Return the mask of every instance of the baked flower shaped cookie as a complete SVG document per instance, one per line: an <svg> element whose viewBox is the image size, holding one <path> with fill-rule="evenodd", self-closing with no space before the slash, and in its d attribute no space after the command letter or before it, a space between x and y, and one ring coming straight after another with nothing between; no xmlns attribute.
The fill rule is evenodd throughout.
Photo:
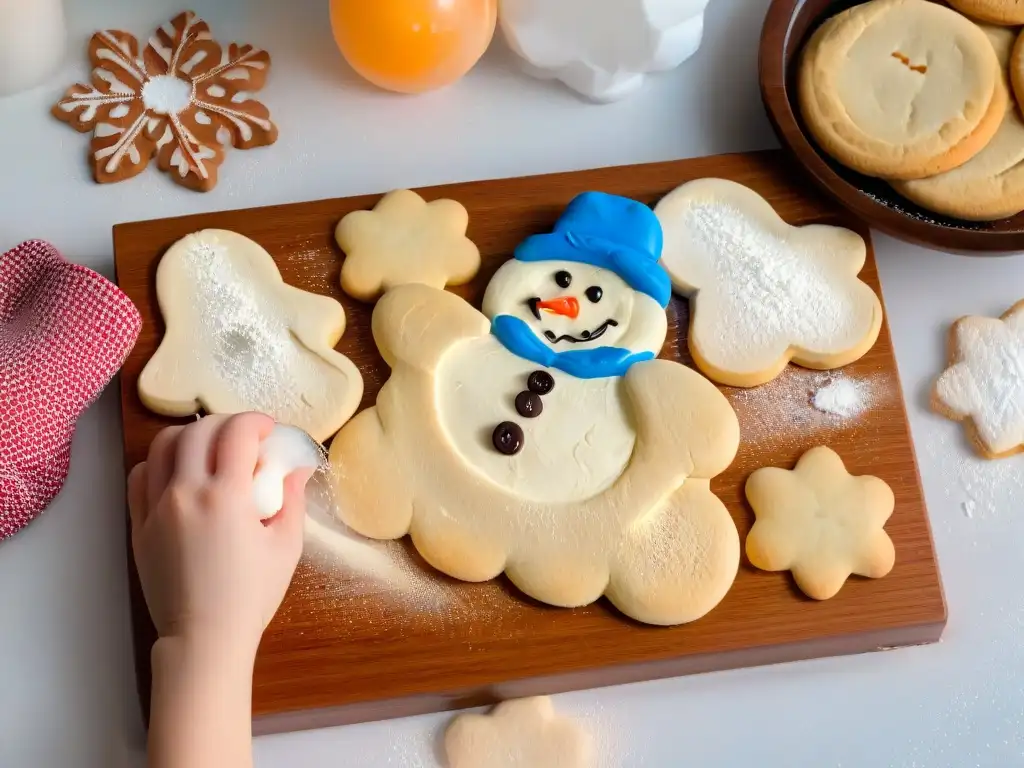
<svg viewBox="0 0 1024 768"><path fill-rule="evenodd" d="M462 205L454 200L442 199L428 203L412 190L398 190L385 195L371 211L355 211L345 216L336 227L336 240L346 255L341 272L341 287L349 296L364 301L374 301L388 289L402 284L417 283L437 288L465 283L474 277L480 266L480 251L466 236L469 214Z"/></svg>
<svg viewBox="0 0 1024 768"><path fill-rule="evenodd" d="M199 413L236 413L254 410L273 416L277 421L300 428L320 442L334 434L353 414L363 393L362 377L352 361L334 350L345 329L345 311L337 301L285 284L271 256L255 242L239 234L224 230L203 230L176 242L161 259L156 276L156 292L166 328L161 344L140 375L138 386L141 401L155 413L180 417Z"/></svg>
<svg viewBox="0 0 1024 768"><path fill-rule="evenodd" d="M709 0L606 0L598 5L591 0L503 0L499 5L499 21L508 44L524 60L527 73L543 79L556 79L592 101L608 102L623 98L641 88L648 73L673 69L692 56L698 49L702 39L704 12Z"/></svg>
<svg viewBox="0 0 1024 768"><path fill-rule="evenodd" d="M264 87L271 65L269 54L250 45L222 45L213 39L208 24L188 10L160 27L143 49L135 37L120 30L98 31L90 39L89 56L93 69L90 84L74 84L53 108L52 115L81 132L93 132L89 156L97 183L119 182L141 173L155 155L158 164L178 185L204 192L216 186L218 170L224 159L224 144L244 149L274 144L278 134L265 106L248 96Z"/></svg>
<svg viewBox="0 0 1024 768"><path fill-rule="evenodd" d="M753 387L774 379L790 361L812 369L832 369L848 365L868 352L878 337L883 319L882 304L871 288L857 277L866 262L866 245L859 235L847 229L825 225L791 226L781 219L768 202L744 185L721 179L701 179L682 185L659 202L655 210L664 230L665 241L662 262L676 290L690 299L689 351L698 367L711 379L730 386Z"/></svg>
<svg viewBox="0 0 1024 768"><path fill-rule="evenodd" d="M894 510L894 496L886 482L872 476L853 476L848 473L840 457L828 447L817 447L805 452L793 471L770 467L756 470L748 480L744 490L757 519L746 539L746 554L754 566L765 571L790 570L798 587L808 596L821 601L836 595L851 574L874 578L884 577L892 570L895 558L893 545L883 526Z"/></svg>
<svg viewBox="0 0 1024 768"><path fill-rule="evenodd" d="M949 366L938 379L933 389L932 404L935 410L953 420L966 422L969 435L980 455L993 459L1024 452L1024 300L1014 305L999 319L973 316L961 318L952 327L949 348Z"/></svg>
<svg viewBox="0 0 1024 768"><path fill-rule="evenodd" d="M593 748L589 735L570 719L556 715L550 700L547 696L502 702L490 714L465 714L457 717L446 731L444 743L449 768L588 768L594 763Z"/></svg>

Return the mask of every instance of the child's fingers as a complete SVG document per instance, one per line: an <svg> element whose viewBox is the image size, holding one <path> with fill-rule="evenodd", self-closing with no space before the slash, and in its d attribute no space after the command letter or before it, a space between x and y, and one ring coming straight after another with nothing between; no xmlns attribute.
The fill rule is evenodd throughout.
<svg viewBox="0 0 1024 768"><path fill-rule="evenodd" d="M251 481L255 472L258 461L261 441L273 430L275 423L271 417L261 413L251 412L232 416L219 431L215 451L215 473L221 476L244 481Z"/></svg>
<svg viewBox="0 0 1024 768"><path fill-rule="evenodd" d="M301 468L288 475L285 480L284 491L284 503L281 510L270 522L269 526L288 548L295 548L296 553L301 553L304 520L306 510L305 487L313 471L307 468Z"/></svg>
<svg viewBox="0 0 1024 768"><path fill-rule="evenodd" d="M146 479L146 506L151 509L156 506L175 471L175 464L176 442L184 429L183 425L166 428L160 432L151 444L147 460Z"/></svg>
<svg viewBox="0 0 1024 768"><path fill-rule="evenodd" d="M127 479L127 497L132 533L136 531L144 524L148 514L147 503L147 462L142 462L132 469Z"/></svg>
<svg viewBox="0 0 1024 768"><path fill-rule="evenodd" d="M175 476L184 480L197 483L206 480L213 471L214 448L218 433L231 416L215 414L206 416L186 427L178 439L175 454Z"/></svg>

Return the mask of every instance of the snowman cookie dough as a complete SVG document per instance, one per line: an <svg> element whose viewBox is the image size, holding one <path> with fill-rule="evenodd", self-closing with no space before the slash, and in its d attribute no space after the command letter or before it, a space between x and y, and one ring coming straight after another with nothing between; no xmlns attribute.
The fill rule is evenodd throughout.
<svg viewBox="0 0 1024 768"><path fill-rule="evenodd" d="M729 466L740 444L738 420L726 398L707 380L682 364L655 359L665 341L670 282L659 262L662 230L652 211L638 202L591 191L575 198L551 233L529 237L491 279L480 312L454 294L413 283L389 290L375 307L372 323L375 342L392 370L373 407L360 413L342 429L331 446L330 461L342 519L359 533L379 540L410 536L421 555L437 569L465 581L486 581L503 573L529 596L556 606L584 606L605 595L627 615L646 623L669 625L692 621L706 614L724 597L738 572L739 535L724 505L710 490L710 480Z"/></svg>

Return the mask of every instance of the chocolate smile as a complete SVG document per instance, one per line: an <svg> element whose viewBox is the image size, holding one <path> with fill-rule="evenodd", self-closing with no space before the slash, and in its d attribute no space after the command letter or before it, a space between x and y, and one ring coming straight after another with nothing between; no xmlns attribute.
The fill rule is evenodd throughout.
<svg viewBox="0 0 1024 768"><path fill-rule="evenodd" d="M613 319L608 319L592 331L583 331L579 337L566 334L557 337L551 330L544 330L544 335L551 343L556 344L563 341L571 343L584 343L596 340L602 336L606 332L609 327L618 327L618 322Z"/></svg>

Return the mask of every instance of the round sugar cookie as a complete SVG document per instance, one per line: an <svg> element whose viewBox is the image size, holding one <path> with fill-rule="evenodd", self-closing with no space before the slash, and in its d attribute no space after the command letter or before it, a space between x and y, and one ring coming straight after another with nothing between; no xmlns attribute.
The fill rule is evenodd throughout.
<svg viewBox="0 0 1024 768"><path fill-rule="evenodd" d="M1009 26L1024 24L1024 0L948 0L950 6L963 13L977 20L994 24Z"/></svg>
<svg viewBox="0 0 1024 768"><path fill-rule="evenodd" d="M1010 217L1024 210L1024 123L1014 101L1008 98L1003 121L994 137L984 149L958 168L938 175L918 180L891 182L894 189L904 196L925 208L935 212L968 220L989 221ZM1017 36L1015 31L1004 27L986 26L983 29L989 38L1001 63L1008 66Z"/></svg>
<svg viewBox="0 0 1024 768"><path fill-rule="evenodd" d="M1022 30L1017 38L1010 57L1009 64L1009 73L1015 100L1020 109L1024 111L1024 30Z"/></svg>
<svg viewBox="0 0 1024 768"><path fill-rule="evenodd" d="M1000 85L1002 71L986 34L959 13L927 0L873 0L834 16L813 35L803 54L799 75L799 97L802 114L813 136L827 153L846 166L868 175L892 179L918 179L957 168L984 148L1002 123L1007 95Z"/></svg>

